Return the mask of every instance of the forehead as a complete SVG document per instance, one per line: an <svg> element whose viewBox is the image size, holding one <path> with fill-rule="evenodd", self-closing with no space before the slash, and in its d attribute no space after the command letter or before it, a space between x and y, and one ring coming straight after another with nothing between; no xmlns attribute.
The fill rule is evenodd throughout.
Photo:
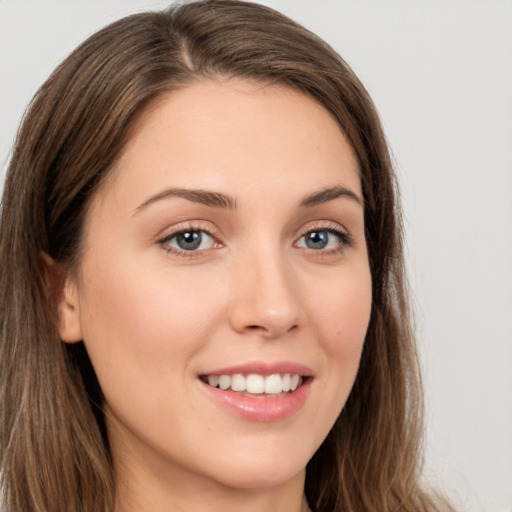
<svg viewBox="0 0 512 512"><path fill-rule="evenodd" d="M184 88L161 95L149 105L139 118L121 156L114 167L109 184L128 188L122 193L154 193L156 188L166 185L209 189L230 188L229 193L236 195L245 191L247 186L254 188L271 182L276 186L289 191L296 185L319 188L340 183L332 183L340 180L360 191L357 160L349 143L331 114L317 102L306 94L285 86L264 84L235 79L196 82Z"/></svg>

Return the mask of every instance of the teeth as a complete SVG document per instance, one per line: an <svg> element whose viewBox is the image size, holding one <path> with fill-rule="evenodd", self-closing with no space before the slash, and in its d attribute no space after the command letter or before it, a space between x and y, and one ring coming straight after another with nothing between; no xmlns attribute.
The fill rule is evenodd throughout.
<svg viewBox="0 0 512 512"><path fill-rule="evenodd" d="M266 376L264 385L266 394L277 394L283 392L282 380L281 376L277 374Z"/></svg>
<svg viewBox="0 0 512 512"><path fill-rule="evenodd" d="M215 375L202 379L213 387L218 387L223 390L231 389L232 391L243 392L245 391L252 394L259 394L280 395L278 394L294 391L302 384L302 378L297 374L289 375L291 374L273 374L268 376L264 376L257 374L250 374L246 376L242 374L235 374L231 375Z"/></svg>
<svg viewBox="0 0 512 512"><path fill-rule="evenodd" d="M246 389L246 378L241 374L236 374L232 376L231 381L231 389L234 391L245 391Z"/></svg>
<svg viewBox="0 0 512 512"><path fill-rule="evenodd" d="M219 376L215 375L213 376L208 376L208 382L210 386L215 387L218 385L219 381Z"/></svg>
<svg viewBox="0 0 512 512"><path fill-rule="evenodd" d="M291 379L290 374L285 374L282 378L282 388L283 392L287 392L290 391L290 383Z"/></svg>
<svg viewBox="0 0 512 512"><path fill-rule="evenodd" d="M229 389L231 386L231 376L227 375L221 375L219 378L219 385L220 389L225 390Z"/></svg>
<svg viewBox="0 0 512 512"><path fill-rule="evenodd" d="M262 394L264 391L264 377L260 375L255 374L251 374L247 376L246 383L246 388L247 392L254 394Z"/></svg>

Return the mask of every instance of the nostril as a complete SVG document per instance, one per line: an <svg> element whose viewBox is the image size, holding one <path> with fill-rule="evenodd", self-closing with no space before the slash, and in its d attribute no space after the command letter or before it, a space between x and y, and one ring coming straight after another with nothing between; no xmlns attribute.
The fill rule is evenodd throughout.
<svg viewBox="0 0 512 512"><path fill-rule="evenodd" d="M269 327L254 324L252 325L247 325L244 330L248 333L260 334L266 337L270 338L274 338L284 334L286 332L295 331L298 327L297 323L293 325L286 329L281 329L277 328Z"/></svg>
<svg viewBox="0 0 512 512"><path fill-rule="evenodd" d="M255 333L255 334L260 333L266 336L270 334L270 330L262 326L256 325L249 325L247 326L246 327L246 332Z"/></svg>

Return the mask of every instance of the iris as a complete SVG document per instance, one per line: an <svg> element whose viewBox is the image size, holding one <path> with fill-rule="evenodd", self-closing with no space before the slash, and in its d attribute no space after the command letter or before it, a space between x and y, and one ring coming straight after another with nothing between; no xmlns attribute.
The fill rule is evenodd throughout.
<svg viewBox="0 0 512 512"><path fill-rule="evenodd" d="M176 242L180 249L188 251L196 250L200 247L202 240L202 236L201 232L197 231L190 231L186 232L180 233L176 235Z"/></svg>
<svg viewBox="0 0 512 512"><path fill-rule="evenodd" d="M313 249L322 249L326 247L329 241L329 235L331 234L326 231L313 231L305 234L305 243L308 248Z"/></svg>

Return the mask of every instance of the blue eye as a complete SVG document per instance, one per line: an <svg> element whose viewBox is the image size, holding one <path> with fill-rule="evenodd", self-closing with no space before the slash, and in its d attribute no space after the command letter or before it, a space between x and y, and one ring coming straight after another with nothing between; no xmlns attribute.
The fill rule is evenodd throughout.
<svg viewBox="0 0 512 512"><path fill-rule="evenodd" d="M332 250L338 248L343 245L349 244L348 235L332 230L325 229L321 230L319 229L310 231L301 236L296 245L299 247L303 247L315 250Z"/></svg>
<svg viewBox="0 0 512 512"><path fill-rule="evenodd" d="M163 242L171 248L189 252L209 249L213 247L215 242L211 235L201 230L187 230L175 234L165 239Z"/></svg>
<svg viewBox="0 0 512 512"><path fill-rule="evenodd" d="M325 231L313 231L305 235L305 243L308 248L313 249L324 249L328 245L331 234Z"/></svg>

